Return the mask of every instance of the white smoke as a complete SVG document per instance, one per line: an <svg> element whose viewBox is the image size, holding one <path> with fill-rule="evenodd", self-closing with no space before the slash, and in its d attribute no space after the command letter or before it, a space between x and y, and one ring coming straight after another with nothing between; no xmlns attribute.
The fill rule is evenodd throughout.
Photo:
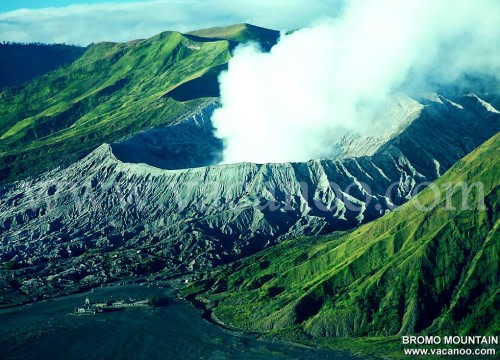
<svg viewBox="0 0 500 360"><path fill-rule="evenodd" d="M428 89L434 84L453 84L467 74L500 74L500 0L448 1L426 0L403 1L396 0L349 1L343 14L335 19L283 36L270 53L264 53L254 44L247 44L236 49L228 69L220 78L222 107L215 112L212 118L217 136L225 140L224 163L245 162L273 162L302 161L330 156L332 142L343 129L360 130L387 102L393 93L402 89Z"/></svg>

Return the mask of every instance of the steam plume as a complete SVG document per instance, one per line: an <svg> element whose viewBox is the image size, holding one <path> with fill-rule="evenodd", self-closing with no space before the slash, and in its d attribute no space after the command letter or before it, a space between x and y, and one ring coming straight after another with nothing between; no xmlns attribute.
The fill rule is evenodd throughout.
<svg viewBox="0 0 500 360"><path fill-rule="evenodd" d="M497 75L500 68L500 1L494 0L456 1L415 0L411 1L387 0L349 1L341 16L281 37L279 43L268 53L264 53L254 44L247 44L236 49L228 69L220 78L222 107L215 112L212 119L218 136L225 140L224 163L249 161L258 163L273 162L301 161L331 156L331 143L345 129L360 131L364 128L372 115L379 111L395 91L432 90L437 84L446 85L459 83L467 75Z"/></svg>

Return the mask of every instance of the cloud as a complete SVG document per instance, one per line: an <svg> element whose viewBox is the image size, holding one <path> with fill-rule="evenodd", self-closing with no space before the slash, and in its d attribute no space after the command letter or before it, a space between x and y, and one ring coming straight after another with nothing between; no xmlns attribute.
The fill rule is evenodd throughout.
<svg viewBox="0 0 500 360"><path fill-rule="evenodd" d="M107 41L126 41L139 38L146 38L166 30L188 31L209 27L226 25L245 22L261 26L283 30L294 29L308 25L320 18L337 15L342 2L338 0L317 0L313 1L299 0L291 2L287 0L276 0L271 2L266 0L216 0L210 1L188 0L149 0L125 3L107 3L88 5L75 5L58 8L32 9L23 9L0 14L0 41L33 42L37 41L49 43L58 42L85 45L92 42Z"/></svg>
<svg viewBox="0 0 500 360"><path fill-rule="evenodd" d="M254 44L239 47L229 64L229 69L220 76L222 107L215 112L212 119L218 136L225 140L224 163L249 161L258 163L296 161L332 156L332 142L346 130L363 131L370 120L390 101L393 94L399 91L430 91L439 86L457 84L468 74L498 75L500 67L500 2L496 0L452 1L418 0L411 1L389 0L349 1L341 16L283 37L270 53L263 53Z"/></svg>

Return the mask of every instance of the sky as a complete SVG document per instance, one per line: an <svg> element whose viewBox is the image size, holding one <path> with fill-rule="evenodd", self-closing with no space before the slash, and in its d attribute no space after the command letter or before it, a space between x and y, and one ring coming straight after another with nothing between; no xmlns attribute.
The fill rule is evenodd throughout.
<svg viewBox="0 0 500 360"><path fill-rule="evenodd" d="M150 37L165 30L174 30L183 32L217 26L223 26L244 22L278 30L290 30L310 26L324 19L337 16L341 10L344 0L272 0L138 0L16 0L10 1L0 0L0 41L60 43L83 45L103 41L115 41L119 42Z"/></svg>
<svg viewBox="0 0 500 360"><path fill-rule="evenodd" d="M0 3L0 12L4 12L21 9L36 9L52 7L63 7L78 4L93 4L102 3L105 1L99 0L5 0ZM122 2L122 3L129 2L135 2L138 0L105 0L109 3L115 2L113 3Z"/></svg>

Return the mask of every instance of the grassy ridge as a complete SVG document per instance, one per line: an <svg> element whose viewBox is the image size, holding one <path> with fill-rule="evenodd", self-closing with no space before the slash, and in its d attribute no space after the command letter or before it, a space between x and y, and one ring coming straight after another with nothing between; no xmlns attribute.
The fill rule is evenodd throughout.
<svg viewBox="0 0 500 360"><path fill-rule="evenodd" d="M184 102L178 102L167 96L168 91L180 83L188 81L201 75L212 67L228 61L230 55L227 41L218 41L199 43L188 40L178 33L171 32L161 34L151 39L123 44L106 43L94 45L78 60L68 67L58 70L28 84L20 89L9 89L1 94L0 107L1 130L0 141L2 179L11 180L61 164L68 163L85 154L103 142L115 141L141 130L174 121L179 116L201 104L201 99L188 99Z"/></svg>
<svg viewBox="0 0 500 360"><path fill-rule="evenodd" d="M388 354L401 342L399 336L407 334L470 334L475 335L498 334L500 325L499 266L500 241L498 231L500 164L499 150L500 138L499 133L458 163L435 183L437 190L427 189L406 205L376 221L363 226L352 232L312 238L302 238L289 241L223 268L195 285L188 291L201 291L198 299L207 302L215 318L227 324L238 328L325 346L334 346ZM463 182L470 184L480 182L484 185L485 209L480 211L480 192L477 187L472 187L469 197L470 210L461 210L462 194L458 185ZM415 204L430 207L436 203L429 211L416 210ZM453 205L456 210L445 210L446 201ZM440 200L435 202L434 191L439 194ZM447 200L446 191L453 194Z"/></svg>
<svg viewBox="0 0 500 360"><path fill-rule="evenodd" d="M225 27L217 27L195 31L188 33L190 35L211 39L223 39L238 43L241 43L249 41L253 41L259 43L265 51L269 51L274 44L278 41L279 36L279 32L263 28L248 24L237 24Z"/></svg>
<svg viewBox="0 0 500 360"><path fill-rule="evenodd" d="M83 56L69 66L59 69L20 87L8 88L0 94L0 182L6 182L32 175L59 165L68 164L85 155L103 142L112 142L131 136L137 132L157 126L170 124L204 103L208 97L218 96L218 75L225 67L231 56L232 42L224 39L210 39L172 32L164 32L149 39L122 43L101 43L91 46ZM250 39L234 35L240 42ZM267 41L267 33L263 32L262 41Z"/></svg>

